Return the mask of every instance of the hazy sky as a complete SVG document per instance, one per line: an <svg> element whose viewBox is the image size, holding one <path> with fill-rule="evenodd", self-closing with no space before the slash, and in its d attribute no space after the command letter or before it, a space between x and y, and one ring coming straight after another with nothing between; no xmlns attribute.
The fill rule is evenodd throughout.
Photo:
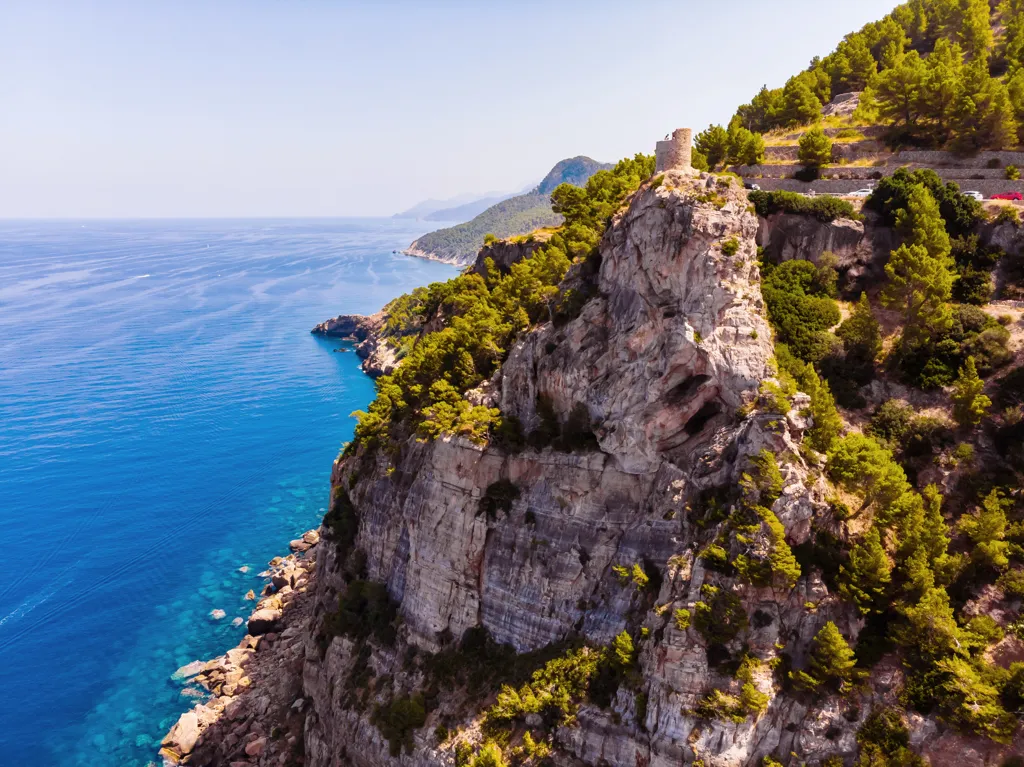
<svg viewBox="0 0 1024 767"><path fill-rule="evenodd" d="M895 0L752 0L488 1L168 0L96 1L1 0L0 5L0 217L273 216L388 215L425 198L518 188L540 179L557 160L582 153L606 162L653 148L655 140L675 127L723 122L764 83L778 87L816 54L826 55L843 35L889 12Z"/></svg>

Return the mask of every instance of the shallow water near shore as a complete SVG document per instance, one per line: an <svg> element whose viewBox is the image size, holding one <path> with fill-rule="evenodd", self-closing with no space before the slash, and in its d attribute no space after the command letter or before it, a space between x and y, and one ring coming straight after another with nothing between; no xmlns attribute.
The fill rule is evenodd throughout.
<svg viewBox="0 0 1024 767"><path fill-rule="evenodd" d="M338 313L370 313L401 292L456 274L454 267L393 254L425 231L416 221L341 220L0 222L0 552L7 567L0 588L0 764L142 767L156 760L160 737L193 702L170 677L179 666L222 653L241 639L246 627L232 623L253 609L244 593L261 588L268 559L287 552L287 541L317 524L326 506L330 464L353 428L350 412L367 405L374 391L353 353L335 353L342 343L309 335L312 325Z"/></svg>

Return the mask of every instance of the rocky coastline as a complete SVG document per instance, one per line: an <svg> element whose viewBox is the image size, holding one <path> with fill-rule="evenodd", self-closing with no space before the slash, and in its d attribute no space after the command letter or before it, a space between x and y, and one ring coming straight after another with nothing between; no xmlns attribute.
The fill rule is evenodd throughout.
<svg viewBox="0 0 1024 767"><path fill-rule="evenodd" d="M410 247L401 251L401 254L455 266L466 266L465 259L455 255L448 255L425 251L415 247Z"/></svg>
<svg viewBox="0 0 1024 767"><path fill-rule="evenodd" d="M304 661L306 628L313 611L312 583L320 547L321 532L313 529L291 543L292 554L270 560L266 584L247 623L247 633L236 647L209 661L197 660L178 669L171 678L182 685L182 695L202 700L182 715L161 742L160 755L164 764L227 765L234 767L281 767L301 764L305 704L300 675Z"/></svg>
<svg viewBox="0 0 1024 767"><path fill-rule="evenodd" d="M361 366L364 372L374 378L388 374L393 371L398 361L397 351L383 335L386 316L383 311L371 315L340 315L320 323L310 331L314 335L340 339L354 344L355 351L362 361Z"/></svg>

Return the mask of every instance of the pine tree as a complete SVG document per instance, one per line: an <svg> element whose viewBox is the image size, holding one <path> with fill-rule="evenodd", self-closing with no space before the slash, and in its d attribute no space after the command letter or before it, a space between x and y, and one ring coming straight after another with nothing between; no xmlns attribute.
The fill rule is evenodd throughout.
<svg viewBox="0 0 1024 767"><path fill-rule="evenodd" d="M963 86L963 52L959 45L952 43L946 39L942 39L937 42L934 50L927 59L927 73L921 93L921 102L931 121L933 134L939 144L945 144L950 138L950 126L956 105L960 97Z"/></svg>
<svg viewBox="0 0 1024 767"><path fill-rule="evenodd" d="M798 158L801 163L808 166L817 167L831 162L832 156L833 141L826 135L820 126L814 126L804 133L799 140Z"/></svg>
<svg viewBox="0 0 1024 767"><path fill-rule="evenodd" d="M927 590L916 604L904 607L902 611L905 623L893 629L893 638L907 650L918 654L919 659L937 659L957 653L963 646L961 631L949 602L948 595L944 588L936 587Z"/></svg>
<svg viewBox="0 0 1024 767"><path fill-rule="evenodd" d="M987 63L990 50L993 44L993 36L991 26L991 12L989 0L960 0L960 14L961 19L958 37L966 53L974 59L982 59Z"/></svg>
<svg viewBox="0 0 1024 767"><path fill-rule="evenodd" d="M820 380L813 367L808 365L808 372L809 386L802 384L802 388L811 399L809 410L813 424L807 433L807 441L811 448L824 454L829 448L835 439L842 433L843 422L836 407L834 398L827 381Z"/></svg>
<svg viewBox="0 0 1024 767"><path fill-rule="evenodd" d="M778 517L770 510L761 508L762 519L767 528L769 543L769 562L774 582L785 588L793 588L801 574L801 568L785 538L785 529Z"/></svg>
<svg viewBox="0 0 1024 767"><path fill-rule="evenodd" d="M856 663L853 651L834 623L830 620L819 631L813 640L809 663L809 672L820 684L835 683L844 685L852 680Z"/></svg>
<svg viewBox="0 0 1024 767"><path fill-rule="evenodd" d="M953 276L946 262L932 257L924 246L903 244L893 252L885 269L888 280L881 294L881 301L884 306L903 309L903 340L912 345L919 341L949 329L952 324L952 312L948 302L952 294Z"/></svg>
<svg viewBox="0 0 1024 767"><path fill-rule="evenodd" d="M805 78L797 76L789 80L783 90L782 119L785 125L794 126L808 124L820 120L822 104Z"/></svg>
<svg viewBox="0 0 1024 767"><path fill-rule="evenodd" d="M896 212L896 225L904 236L907 244L923 246L932 258L949 263L951 248L951 242L938 203L928 188L922 184L916 184L911 187L905 207Z"/></svg>
<svg viewBox="0 0 1024 767"><path fill-rule="evenodd" d="M856 604L861 614L880 611L883 598L891 581L891 566L885 551L877 528L871 527L865 537L851 549L848 565L843 565L840 569L840 592L843 596Z"/></svg>
<svg viewBox="0 0 1024 767"><path fill-rule="evenodd" d="M612 643L612 653L614 662L619 668L624 669L631 667L635 659L635 650L632 638L627 631L623 631L615 637Z"/></svg>
<svg viewBox="0 0 1024 767"><path fill-rule="evenodd" d="M713 170L723 161L727 158L729 150L729 136L726 130L720 125L711 125L704 131L698 134L695 140L696 149L706 158L709 169Z"/></svg>
<svg viewBox="0 0 1024 767"><path fill-rule="evenodd" d="M1005 509L1008 504L996 488L983 499L981 508L974 514L962 516L959 525L960 530L968 536L974 545L971 554L973 560L979 564L999 568L1006 567L1009 563L1007 556L1009 545L1005 540L1007 524Z"/></svg>
<svg viewBox="0 0 1024 767"><path fill-rule="evenodd" d="M979 673L979 667L963 659L954 657L938 661L935 668L942 673L942 702L945 719L968 730L985 734L997 742L1009 743L1017 724L1016 718L1001 706L999 687L993 684L991 674Z"/></svg>
<svg viewBox="0 0 1024 767"><path fill-rule="evenodd" d="M846 372L854 377L858 384L868 383L873 377L875 361L882 350L882 338L880 326L872 311L866 292L862 292L859 300L852 313L836 330L836 335L843 342L846 358Z"/></svg>
<svg viewBox="0 0 1024 767"><path fill-rule="evenodd" d="M959 375L953 386L954 391L952 395L954 419L962 426L976 426L985 415L991 404L991 399L983 393L984 383L978 374L973 356L968 356L965 367L959 370Z"/></svg>
<svg viewBox="0 0 1024 767"><path fill-rule="evenodd" d="M901 56L891 68L884 70L872 79L870 90L880 118L889 122L900 129L911 130L916 126L921 112L921 94L928 71L917 50L911 50Z"/></svg>
<svg viewBox="0 0 1024 767"><path fill-rule="evenodd" d="M1021 66L1007 82L1007 91L1018 125L1018 142L1024 143L1024 66ZM1021 28L1022 56L1024 56L1024 15L1020 19Z"/></svg>

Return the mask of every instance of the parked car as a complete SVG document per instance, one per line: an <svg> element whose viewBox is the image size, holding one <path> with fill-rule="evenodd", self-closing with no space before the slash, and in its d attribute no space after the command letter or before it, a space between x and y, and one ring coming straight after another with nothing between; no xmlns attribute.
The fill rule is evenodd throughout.
<svg viewBox="0 0 1024 767"><path fill-rule="evenodd" d="M874 190L870 188L864 188L848 193L846 196L862 198L868 197L872 195Z"/></svg>
<svg viewBox="0 0 1024 767"><path fill-rule="evenodd" d="M974 199L978 201L984 201L984 195L977 191L963 191L962 193L963 195Z"/></svg>
<svg viewBox="0 0 1024 767"><path fill-rule="evenodd" d="M992 195L990 199L997 200L1024 201L1024 194L1019 192L1011 191Z"/></svg>
<svg viewBox="0 0 1024 767"><path fill-rule="evenodd" d="M754 191L760 191L761 189L759 185L755 183L747 181L748 182L744 182L744 186L747 190Z"/></svg>

